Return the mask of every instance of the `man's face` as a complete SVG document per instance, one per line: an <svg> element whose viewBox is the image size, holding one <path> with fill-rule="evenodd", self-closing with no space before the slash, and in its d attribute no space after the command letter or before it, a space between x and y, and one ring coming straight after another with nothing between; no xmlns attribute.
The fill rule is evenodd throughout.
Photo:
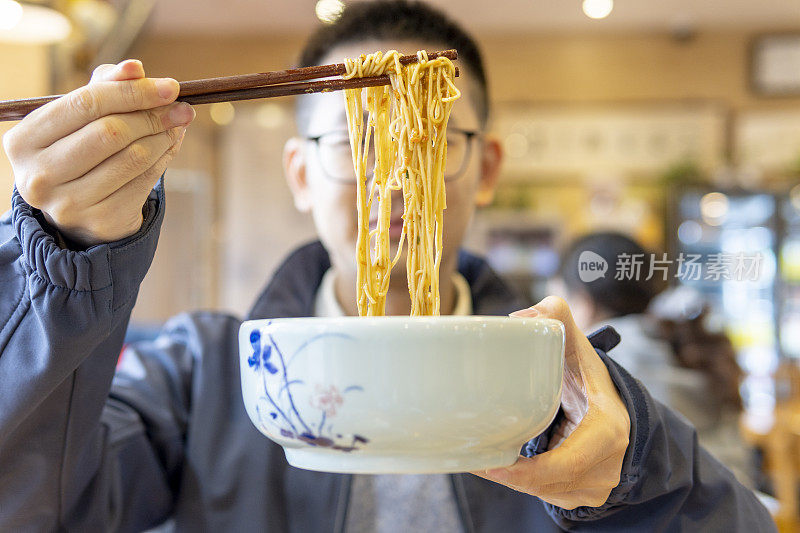
<svg viewBox="0 0 800 533"><path fill-rule="evenodd" d="M307 131L309 137L324 136L324 141L294 140L287 144L287 177L298 207L312 212L318 234L335 267L345 274L355 273L355 254L358 230L356 204L357 186L343 178L341 168L333 168L332 145L342 146L347 138L347 125L343 93L338 92L313 95L307 104L312 106ZM456 84L463 94L454 104L449 123L449 150L443 234L444 259L453 261L477 204L490 201L499 164L500 152L496 142L478 135L471 138L462 132L479 132L482 124L470 94L478 88L470 78L470 73L462 66ZM322 64L342 62L345 57L356 57L361 54L396 49L403 53L412 54L421 49L436 50L442 47L414 41L394 42L369 41L336 47L321 60ZM394 254L402 225L402 192L395 192L392 197L391 237ZM373 228L376 218L376 200L369 220ZM348 177L353 178L354 173L350 165ZM397 266L404 269L404 257Z"/></svg>

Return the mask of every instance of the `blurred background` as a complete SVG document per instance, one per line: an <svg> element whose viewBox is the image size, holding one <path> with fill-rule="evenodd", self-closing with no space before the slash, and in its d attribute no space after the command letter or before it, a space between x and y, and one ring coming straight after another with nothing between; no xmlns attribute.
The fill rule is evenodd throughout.
<svg viewBox="0 0 800 533"><path fill-rule="evenodd" d="M800 417L797 363L800 358L800 48L800 3L793 0L728 0L724 2L683 0L506 0L430 0L471 31L483 47L493 104L492 130L504 144L506 160L495 203L477 215L467 246L486 254L494 267L532 299L541 298L559 267L559 250L569 241L589 231L614 230L630 235L650 250L671 254L760 254L764 261L755 280L670 280L704 297L713 324L729 338L742 371L743 437L763 454L761 487L780 496L776 512L790 529L797 516L797 460ZM198 308L218 308L242 315L286 252L315 235L310 218L295 212L282 176L281 154L284 141L293 134L292 99L201 106L166 182L169 206L155 262L142 288L132 321L140 327L158 324L175 313ZM190 79L280 69L292 66L306 34L335 16L343 4L336 0L235 1L223 3L203 0L62 0L43 2L0 0L0 100L66 92L85 83L95 65L141 58L148 75ZM13 175L5 155L0 153L0 212L9 208ZM13 124L0 124L0 134Z"/></svg>

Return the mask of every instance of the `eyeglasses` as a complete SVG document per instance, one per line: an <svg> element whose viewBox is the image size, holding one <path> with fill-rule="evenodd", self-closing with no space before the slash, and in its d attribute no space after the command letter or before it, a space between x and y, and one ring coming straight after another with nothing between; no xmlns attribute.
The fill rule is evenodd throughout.
<svg viewBox="0 0 800 533"><path fill-rule="evenodd" d="M348 130L336 130L305 139L316 143L318 158L326 177L334 181L346 184L355 184L357 180L353 167L353 161ZM462 176L468 165L471 153L472 139L480 135L480 131L470 130L464 130L452 127L447 127L447 157L444 180L448 182L453 181ZM375 164L373 139L370 139L370 144L367 155L367 175L371 177Z"/></svg>

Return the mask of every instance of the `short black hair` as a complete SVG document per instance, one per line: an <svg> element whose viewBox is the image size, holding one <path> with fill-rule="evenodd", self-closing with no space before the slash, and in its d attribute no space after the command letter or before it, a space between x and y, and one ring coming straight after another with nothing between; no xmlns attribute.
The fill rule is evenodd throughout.
<svg viewBox="0 0 800 533"><path fill-rule="evenodd" d="M663 277L656 273L648 280L652 254L630 237L621 233L613 232L596 232L584 236L576 240L563 252L560 267L560 274L567 288L572 292L585 292L597 307L604 310L612 317L644 312L652 299L664 288ZM605 276L586 282L580 280L580 255L586 251L594 252L606 261L608 269ZM641 258L640 276L622 276L619 280L615 274L620 258L625 256L630 257L637 256Z"/></svg>
<svg viewBox="0 0 800 533"><path fill-rule="evenodd" d="M378 0L347 4L340 18L331 24L322 26L309 37L300 55L299 67L318 65L328 52L336 46L373 39L378 40L420 40L440 44L446 49L455 48L458 52L458 62L468 69L476 81L479 89L474 98L481 123L485 125L489 112L487 80L479 48L474 40L466 31L440 11L422 2L403 0ZM309 120L304 112L306 97L299 97L297 101L297 116L298 126L302 131Z"/></svg>

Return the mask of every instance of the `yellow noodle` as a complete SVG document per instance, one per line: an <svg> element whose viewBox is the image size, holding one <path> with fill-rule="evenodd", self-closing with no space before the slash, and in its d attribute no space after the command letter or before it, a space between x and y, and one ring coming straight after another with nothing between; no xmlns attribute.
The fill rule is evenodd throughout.
<svg viewBox="0 0 800 533"><path fill-rule="evenodd" d="M455 70L451 60L441 57L429 61L424 51L417 52L418 62L407 66L399 62L400 53L394 50L384 54L380 52L344 60L348 70L344 78L389 74L392 85L345 90L348 127L358 188L357 197L358 225L357 252L357 299L359 314L363 316L384 316L391 269L398 261L405 243L407 247L406 267L412 315L440 315L439 272L442 256L443 211L446 207L444 176L447 155L446 130L452 104L461 94L453 82ZM389 228L391 215L391 191L402 189L404 205L403 228L398 249L394 257L390 256ZM374 180L367 190L367 151L373 136L375 157ZM378 202L378 218L376 230L369 231L369 216L374 196ZM366 90L367 123L365 128L362 98Z"/></svg>

